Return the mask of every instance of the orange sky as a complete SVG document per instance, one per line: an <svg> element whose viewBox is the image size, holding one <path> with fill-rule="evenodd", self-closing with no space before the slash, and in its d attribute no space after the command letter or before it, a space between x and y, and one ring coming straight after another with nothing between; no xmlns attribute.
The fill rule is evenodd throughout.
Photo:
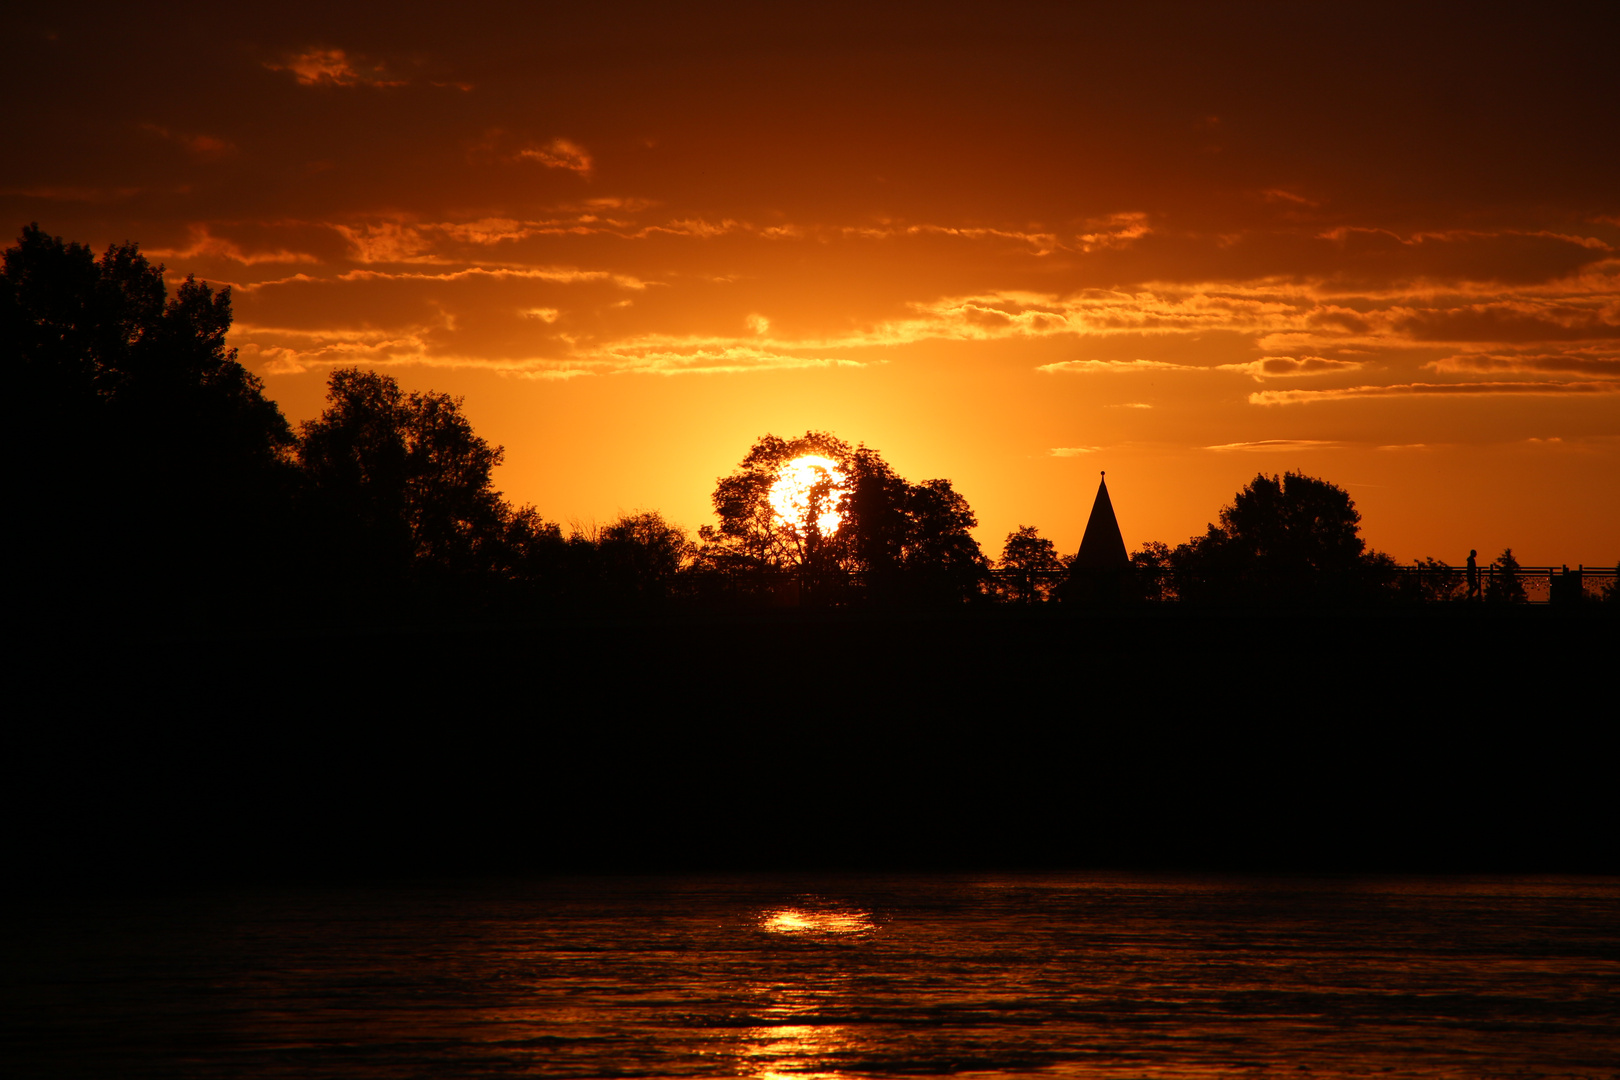
<svg viewBox="0 0 1620 1080"><path fill-rule="evenodd" d="M949 477L976 510L987 555L1018 525L1033 525L1076 550L1102 468L1128 545L1186 539L1258 472L1306 471L1350 490L1370 543L1402 560L1515 550L1523 563L1615 563L1620 549L1620 113L1612 70L1620 17L1591 5L1482 17L1474 4L1297 11L1303 5L738 5L679 11L658 5L466 5L426 14L383 6L279 5L273 18L218 9L9 16L0 204L14 231L27 222L98 248L130 238L171 268L235 288L234 344L293 422L315 416L332 366L358 364L461 396L479 434L507 448L498 482L508 496L566 524L652 508L692 530L712 520L708 496L758 436L818 429L877 448L909 480Z"/></svg>

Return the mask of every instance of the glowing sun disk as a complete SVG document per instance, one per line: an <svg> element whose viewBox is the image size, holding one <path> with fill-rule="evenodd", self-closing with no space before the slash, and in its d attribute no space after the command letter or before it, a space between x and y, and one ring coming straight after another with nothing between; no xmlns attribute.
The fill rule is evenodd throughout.
<svg viewBox="0 0 1620 1080"><path fill-rule="evenodd" d="M798 458L781 468L769 491L769 500L778 522L800 534L808 532L812 520L822 536L830 536L840 527L844 516L837 506L845 492L846 474L835 460L819 455L807 455Z"/></svg>

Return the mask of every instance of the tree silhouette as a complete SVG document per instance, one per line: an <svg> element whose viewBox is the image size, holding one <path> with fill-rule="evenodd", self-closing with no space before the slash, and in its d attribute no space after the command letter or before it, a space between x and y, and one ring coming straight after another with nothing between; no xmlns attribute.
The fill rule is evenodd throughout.
<svg viewBox="0 0 1620 1080"><path fill-rule="evenodd" d="M1416 589L1417 599L1427 602L1443 602L1461 599L1466 586L1463 571L1431 557L1426 557L1417 563L1418 572Z"/></svg>
<svg viewBox="0 0 1620 1080"><path fill-rule="evenodd" d="M1486 581L1485 598L1488 602L1505 603L1523 603L1527 601L1527 593L1520 575L1520 565L1513 554L1511 548L1506 548L1493 562Z"/></svg>
<svg viewBox="0 0 1620 1080"><path fill-rule="evenodd" d="M849 572L863 573L868 596L879 603L960 600L980 595L988 565L969 531L978 524L969 506L946 479L912 484L899 477L874 449L849 444L826 433L811 432L790 441L769 434L756 441L736 473L718 480L713 499L720 526L700 529L699 566L709 574L793 569L812 591ZM816 486L803 523L785 522L771 505L768 494L784 466L809 453L833 460L845 476L841 495L829 481ZM844 520L832 535L823 535L813 522L822 508L840 511Z"/></svg>
<svg viewBox="0 0 1620 1080"><path fill-rule="evenodd" d="M118 609L154 615L165 609L266 602L291 575L285 564L287 513L296 479L290 456L293 434L257 378L244 369L224 341L231 322L230 293L187 278L170 299L161 266L152 266L132 243L111 246L101 257L29 225L5 256L0 282L0 358L20 399L29 405L15 421L26 454L14 487L32 527L24 543L33 577L90 613Z"/></svg>
<svg viewBox="0 0 1620 1080"><path fill-rule="evenodd" d="M679 575L693 554L693 546L682 529L668 522L657 512L642 511L624 516L601 530L596 542L603 574L610 594L619 601L643 605L666 602L675 591Z"/></svg>
<svg viewBox="0 0 1620 1080"><path fill-rule="evenodd" d="M1149 541L1130 555L1131 579L1134 584L1133 594L1143 600L1164 601L1175 594L1169 579L1172 563L1172 550L1165 544L1158 541Z"/></svg>
<svg viewBox="0 0 1620 1080"><path fill-rule="evenodd" d="M914 599L932 602L959 602L980 598L989 565L970 531L978 522L965 499L943 478L909 486L904 513L909 524L904 563L909 595Z"/></svg>
<svg viewBox="0 0 1620 1080"><path fill-rule="evenodd" d="M816 524L817 513L807 513L803 522L784 521L770 502L770 492L785 465L808 454L828 458L848 471L854 452L848 444L826 433L812 431L797 439L785 440L771 434L758 439L741 463L737 472L719 479L712 498L720 526L702 528L700 534L710 549L705 556L710 563L732 569L759 570L790 570L837 563L843 551L826 549L830 538L822 536ZM829 485L822 483L812 495L812 502L819 507L835 502Z"/></svg>
<svg viewBox="0 0 1620 1080"><path fill-rule="evenodd" d="M1360 516L1346 491L1326 481L1291 472L1281 477L1259 475L1220 512L1220 525L1210 524L1205 534L1177 547L1170 555L1178 595L1187 600L1281 602L1364 599L1369 581L1380 584L1392 572L1393 562L1386 556L1367 552L1359 533Z"/></svg>
<svg viewBox="0 0 1620 1080"><path fill-rule="evenodd" d="M488 571L501 563L500 545L511 528L511 516L492 485L492 471L504 452L478 437L461 411L461 400L435 391L404 393L392 377L351 367L330 375L327 408L318 418L300 425L298 456L308 478L314 513L330 540L335 561L345 579L366 589L392 589L410 582L442 583Z"/></svg>
<svg viewBox="0 0 1620 1080"><path fill-rule="evenodd" d="M1013 602L1028 604L1045 600L1050 590L1047 580L1048 576L1063 569L1064 565L1051 540L1039 536L1037 527L1019 526L1015 531L1007 535L998 568L1015 575L1004 579L1007 599Z"/></svg>

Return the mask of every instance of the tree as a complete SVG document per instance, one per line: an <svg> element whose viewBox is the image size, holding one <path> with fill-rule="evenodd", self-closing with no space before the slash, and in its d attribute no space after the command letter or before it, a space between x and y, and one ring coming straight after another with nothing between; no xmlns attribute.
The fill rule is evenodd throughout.
<svg viewBox="0 0 1620 1080"><path fill-rule="evenodd" d="M1158 541L1149 541L1130 555L1131 577L1134 584L1134 594L1144 600L1163 601L1176 595L1168 580L1172 565L1172 551L1166 544Z"/></svg>
<svg viewBox="0 0 1620 1080"><path fill-rule="evenodd" d="M189 276L170 299L161 266L152 266L133 243L113 245L98 259L86 247L53 237L31 224L5 254L0 283L0 357L20 401L28 402L16 425L25 454L14 476L14 490L30 528L22 542L31 577L59 590L81 589L80 600L94 609L154 609L243 602L252 594L261 604L293 575L287 563L291 499L297 478L289 457L294 438L280 411L224 342L232 320L230 289L215 290Z"/></svg>
<svg viewBox="0 0 1620 1080"><path fill-rule="evenodd" d="M988 565L969 531L978 524L967 503L946 479L911 485L896 474L875 449L855 447L829 434L813 431L790 441L769 434L756 441L737 472L718 480L713 499L720 525L700 529L699 567L709 575L791 570L812 594L852 572L862 573L868 596L880 602L961 599L979 595ZM770 500L773 487L791 465L809 454L833 463L807 490L802 508L789 521ZM837 515L837 527L823 530L818 523L827 514Z"/></svg>
<svg viewBox="0 0 1620 1080"><path fill-rule="evenodd" d="M350 367L333 371L329 379L328 406L321 416L300 426L298 456L309 482L314 513L330 538L341 575L364 588L389 590L410 581L446 581L490 571L500 563L499 544L510 527L510 513L493 487L492 469L502 461L503 450L478 437L461 411L462 399L430 391L405 394L391 376Z"/></svg>
<svg viewBox="0 0 1620 1080"><path fill-rule="evenodd" d="M1220 525L1211 524L1205 533L1176 548L1170 555L1178 595L1187 600L1282 602L1345 600L1368 597L1368 582L1379 583L1389 576L1393 563L1387 556L1367 552L1359 533L1360 516L1346 491L1326 481L1291 472L1282 477L1259 475L1219 515Z"/></svg>
<svg viewBox="0 0 1620 1080"><path fill-rule="evenodd" d="M1520 566L1510 548L1506 548L1492 563L1486 579L1485 598L1488 602L1505 603L1524 603L1527 599L1526 589L1520 576Z"/></svg>
<svg viewBox="0 0 1620 1080"><path fill-rule="evenodd" d="M989 566L970 530L977 526L977 520L965 499L943 478L909 486L904 511L909 528L904 549L905 581L910 600L932 602L960 602L980 598Z"/></svg>
<svg viewBox="0 0 1620 1080"><path fill-rule="evenodd" d="M1064 565L1051 540L1041 537L1036 527L1021 526L1007 535L998 568L1010 576L1003 578L1008 600L1028 604L1044 601L1050 593L1052 575L1063 570Z"/></svg>
<svg viewBox="0 0 1620 1080"><path fill-rule="evenodd" d="M672 596L679 575L691 556L693 546L682 529L666 521L657 512L642 511L624 515L601 531L596 542L608 595L621 601L643 604L663 602Z"/></svg>
<svg viewBox="0 0 1620 1080"><path fill-rule="evenodd" d="M771 502L771 492L786 467L799 458L813 456L833 461L838 472L847 476L854 453L848 444L826 433L812 431L792 441L766 434L754 444L734 474L718 479L712 502L721 525L700 530L700 534L710 547L709 560L735 569L764 570L814 569L826 564L836 564L843 553L840 545L829 550L829 538L817 523L824 512L840 508L844 495L830 469L810 490L808 504L797 520L787 520Z"/></svg>

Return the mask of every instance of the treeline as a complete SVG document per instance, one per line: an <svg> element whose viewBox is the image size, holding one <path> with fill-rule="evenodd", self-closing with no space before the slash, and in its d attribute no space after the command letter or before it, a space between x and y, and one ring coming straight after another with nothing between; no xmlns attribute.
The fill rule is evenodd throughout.
<svg viewBox="0 0 1620 1080"><path fill-rule="evenodd" d="M977 519L948 480L906 481L875 450L814 431L794 440L764 436L713 492L717 522L692 536L651 510L568 531L530 507L511 505L492 485L503 451L476 435L456 398L433 392L406 393L389 376L353 368L333 371L322 415L293 428L224 341L231 322L230 293L187 278L170 296L162 272L127 242L100 255L29 226L5 256L0 282L0 359L10 374L22 467L14 481L14 599L25 617L71 623L145 622L297 624L667 608L733 609L777 605L931 607L993 602L1105 604L1175 598L1188 603L1381 603L1414 593L1387 556L1365 550L1354 505L1342 488L1306 476L1257 477L1202 535L1174 548L1151 542L1113 571L1078 570L1031 526L1012 532L994 563L970 535ZM1463 587L1434 560L1416 598L1434 599ZM1514 582L1511 551L1494 581Z"/></svg>
<svg viewBox="0 0 1620 1080"><path fill-rule="evenodd" d="M230 294L189 277L170 296L162 272L128 243L94 254L30 225L5 256L0 282L0 361L10 375L22 467L13 481L14 600L23 615L69 623L129 619L190 624L220 620L313 623L437 615L517 612L539 606L624 605L657 600L691 555L683 533L649 512L568 536L529 507L512 507L492 485L503 452L476 435L456 399L440 393L406 393L388 376L350 368L332 373L325 412L294 430L224 341L231 322Z"/></svg>

